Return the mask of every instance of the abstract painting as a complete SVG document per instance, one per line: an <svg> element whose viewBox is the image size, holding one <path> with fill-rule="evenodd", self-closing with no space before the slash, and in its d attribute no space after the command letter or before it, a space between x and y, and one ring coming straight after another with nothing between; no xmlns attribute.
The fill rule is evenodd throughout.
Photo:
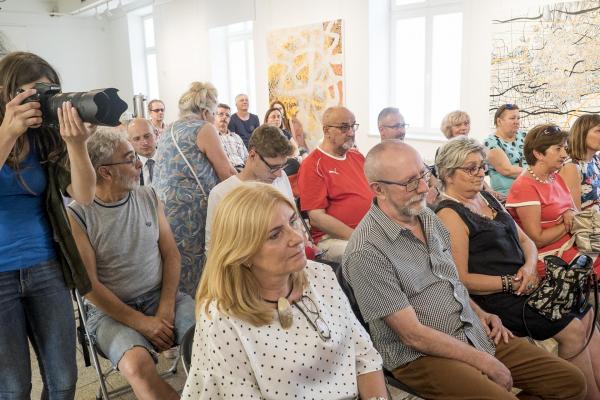
<svg viewBox="0 0 600 400"><path fill-rule="evenodd" d="M570 126L576 116L583 113L600 112L600 52L597 47L600 34L600 7L598 1L580 1L541 6L521 11L512 10L504 19L493 20L493 37L490 102L489 111L493 115L499 105L512 102L521 108L521 124L527 129L541 123L553 122L565 127Z"/></svg>
<svg viewBox="0 0 600 400"><path fill-rule="evenodd" d="M343 38L343 21L339 19L309 25L272 31L267 36L267 48L269 60L268 73L269 101L279 100L285 104L289 117L296 117L303 125L307 140L312 148L322 137L321 117L325 109L331 106L343 105L344 99Z"/></svg>

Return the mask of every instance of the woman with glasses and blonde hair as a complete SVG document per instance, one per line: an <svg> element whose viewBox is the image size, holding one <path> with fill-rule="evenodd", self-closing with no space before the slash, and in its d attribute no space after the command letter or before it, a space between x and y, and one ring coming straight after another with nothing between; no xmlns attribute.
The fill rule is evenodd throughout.
<svg viewBox="0 0 600 400"><path fill-rule="evenodd" d="M279 191L268 184L245 183L225 196L217 208L213 226L211 247L196 298L197 321L191 369L181 398L253 398L276 399L302 397L337 399L387 399L387 393L382 371L382 361L365 331L356 318L330 267L306 260L299 218L292 203Z"/></svg>
<svg viewBox="0 0 600 400"><path fill-rule="evenodd" d="M600 149L600 115L596 114L586 114L579 117L572 126L568 140L568 147L567 151L570 158L559 172L570 190L576 209L583 210L592 206L600 203L600 158L597 154Z"/></svg>
<svg viewBox="0 0 600 400"><path fill-rule="evenodd" d="M556 321L549 320L525 305L528 295L536 289L540 280L536 271L537 259L537 250L535 245L494 197L482 190L486 167L485 160L485 148L473 139L462 137L451 140L441 148L436 163L443 189L442 198L438 205L436 213L445 225L450 235L452 254L461 280L469 291L471 299L487 312L498 315L504 325L515 335L521 337L530 336L538 341L553 338L558 342L558 355L568 360L584 347L589 331L595 329L590 345L570 361L581 370L587 378L588 399L597 399L600 394L597 383L600 379L600 365L594 366L596 356L600 351L600 334L594 327L593 312L589 306L581 313L573 312Z"/></svg>
<svg viewBox="0 0 600 400"><path fill-rule="evenodd" d="M179 100L179 120L166 127L158 142L153 186L164 204L166 213L181 255L181 270L180 287L185 293L194 296L201 274L204 262L205 246L205 226L209 192L219 182L237 173L229 161L214 125L214 115L218 104L217 91L211 83L193 82Z"/></svg>
<svg viewBox="0 0 600 400"><path fill-rule="evenodd" d="M521 173L526 166L526 161L523 155L523 151L525 132L519 131L520 125L519 109L517 105L513 104L505 104L497 108L494 117L494 124L496 127L496 131L485 139L484 144L489 150L488 157L489 171L490 181L492 189L506 195L514 181Z"/></svg>

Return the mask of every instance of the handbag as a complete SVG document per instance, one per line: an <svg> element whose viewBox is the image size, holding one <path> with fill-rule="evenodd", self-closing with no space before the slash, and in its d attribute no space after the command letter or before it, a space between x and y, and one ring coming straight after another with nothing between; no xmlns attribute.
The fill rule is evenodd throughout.
<svg viewBox="0 0 600 400"><path fill-rule="evenodd" d="M549 255L544 258L546 276L544 280L523 305L522 318L529 340L533 343L532 335L527 325L525 314L525 307L529 306L543 316L554 321L562 318L570 312L582 314L588 309L590 291L594 292L594 316L598 311L598 298L597 279L592 267L593 260L588 256L580 255L569 265L560 257ZM592 325L586 341L582 348L575 354L567 358L568 361L580 355L589 344L598 323L594 321Z"/></svg>
<svg viewBox="0 0 600 400"><path fill-rule="evenodd" d="M595 275L592 268L592 259L586 255L580 255L569 265L560 257L549 255L544 258L546 277L539 286L529 297L526 304L541 315L553 321L561 319L570 312L584 312L588 304L590 290L596 290Z"/></svg>
<svg viewBox="0 0 600 400"><path fill-rule="evenodd" d="M575 239L575 243L580 251L584 253L600 253L600 212L597 205L575 214L571 233Z"/></svg>

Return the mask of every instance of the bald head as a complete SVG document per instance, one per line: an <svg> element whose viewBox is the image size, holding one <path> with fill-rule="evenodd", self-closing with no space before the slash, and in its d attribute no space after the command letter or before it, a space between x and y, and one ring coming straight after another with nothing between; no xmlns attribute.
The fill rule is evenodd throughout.
<svg viewBox="0 0 600 400"><path fill-rule="evenodd" d="M149 158L153 156L156 150L156 136L153 125L148 120L141 118L134 118L128 123L127 128L128 139L133 146L136 153L145 157Z"/></svg>
<svg viewBox="0 0 600 400"><path fill-rule="evenodd" d="M394 139L383 141L372 148L368 153L365 160L364 168L366 177L370 183L380 180L390 180L403 182L405 175L409 176L412 169L421 170L424 164L420 155L414 148L400 140ZM405 168L398 168L400 164Z"/></svg>
<svg viewBox="0 0 600 400"><path fill-rule="evenodd" d="M323 142L321 147L327 152L338 156L342 156L354 146L355 136L355 126L356 120L354 114L346 108L341 106L327 108L322 116L323 134Z"/></svg>

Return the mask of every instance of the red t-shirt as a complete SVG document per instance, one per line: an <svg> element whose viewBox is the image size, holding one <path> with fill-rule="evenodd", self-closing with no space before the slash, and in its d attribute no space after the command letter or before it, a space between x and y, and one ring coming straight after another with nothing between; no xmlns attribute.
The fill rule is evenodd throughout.
<svg viewBox="0 0 600 400"><path fill-rule="evenodd" d="M298 176L298 185L300 193L300 203L302 211L308 211L318 209L324 209L327 214L339 220L354 229L370 208L373 197L373 193L368 184L363 168L365 159L361 153L353 149L348 151L343 158L332 156L317 147L302 163ZM313 227L311 232L314 240L318 242L324 233Z"/></svg>
<svg viewBox="0 0 600 400"><path fill-rule="evenodd" d="M555 179L554 183L542 183L537 181L526 175L519 176L514 182L509 191L506 203L506 207L517 223L522 227L522 224L515 209L519 207L534 205L539 205L541 208L541 221L542 229L546 229L557 225L562 215L565 211L574 207L570 192L563 179L559 174L555 174ZM542 248L538 248L538 253L543 253L560 248L566 242L570 239L571 235L567 233L558 240ZM561 258L570 263L579 253L577 248L574 246L564 251ZM538 271L540 275L544 276L544 265L542 261L538 261Z"/></svg>

